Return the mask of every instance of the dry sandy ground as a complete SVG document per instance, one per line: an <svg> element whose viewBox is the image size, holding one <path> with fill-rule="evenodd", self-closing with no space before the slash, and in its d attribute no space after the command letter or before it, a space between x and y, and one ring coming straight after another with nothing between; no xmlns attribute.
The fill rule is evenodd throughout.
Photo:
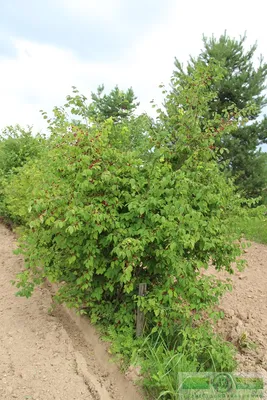
<svg viewBox="0 0 267 400"><path fill-rule="evenodd" d="M233 287L233 291L225 294L220 303L220 308L225 314L225 318L218 323L217 330L227 340L233 343L238 348L237 358L239 372L259 373L264 378L265 384L265 395L264 399L267 399L267 246L259 244L252 243L251 247L247 249L244 257L247 261L247 268L242 272L237 272L231 278ZM223 279L229 277L228 273L214 273Z"/></svg>
<svg viewBox="0 0 267 400"><path fill-rule="evenodd" d="M137 400L141 399L135 387L122 376L114 364L109 362L105 347L99 340L93 328L88 327L83 330L83 319L78 319L79 326L71 319L71 315L61 308L55 312L54 316L48 315L48 310L51 304L51 296L49 288L38 288L31 299L20 298L13 296L16 290L10 282L21 268L23 263L21 258L14 255L12 251L15 247L15 236L0 223L0 400L26 399L31 400Z"/></svg>
<svg viewBox="0 0 267 400"><path fill-rule="evenodd" d="M267 370L267 246L253 243L245 255L248 265L244 272L238 273L232 278L233 284L233 290L225 295L221 302L221 307L227 315L221 323L219 328L224 332L224 336L235 343L239 342L240 353L238 357L240 366L244 370L249 370L261 368ZM252 344L251 349L246 349L246 342ZM244 338L244 342L242 345L242 334Z"/></svg>

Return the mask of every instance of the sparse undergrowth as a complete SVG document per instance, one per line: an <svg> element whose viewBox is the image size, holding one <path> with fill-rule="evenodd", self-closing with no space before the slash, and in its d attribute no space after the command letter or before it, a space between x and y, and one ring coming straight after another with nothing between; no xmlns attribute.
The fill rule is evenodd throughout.
<svg viewBox="0 0 267 400"><path fill-rule="evenodd" d="M118 333L112 328L108 329L108 333L103 337L112 342L111 351L115 360L120 363L125 372L130 365L136 373L133 374L132 379L143 387L149 399L179 399L179 373L194 373L207 371L214 372L219 371L230 372L234 370L236 366L234 359L235 350L233 346L225 342L218 336L214 335L212 330L208 325L204 325L198 328L189 327L180 331L178 326L174 337L164 337L162 332L151 334L144 338L136 339L130 330L125 330L124 334Z"/></svg>
<svg viewBox="0 0 267 400"><path fill-rule="evenodd" d="M240 233L248 240L254 241L258 243L267 244L267 220L266 207L262 207L256 211L250 211L248 217L240 219L237 223L237 229L239 233Z"/></svg>

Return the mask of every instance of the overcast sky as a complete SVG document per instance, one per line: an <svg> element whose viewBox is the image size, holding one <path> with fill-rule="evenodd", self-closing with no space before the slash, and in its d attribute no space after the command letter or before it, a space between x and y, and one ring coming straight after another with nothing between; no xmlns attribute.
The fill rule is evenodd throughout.
<svg viewBox="0 0 267 400"><path fill-rule="evenodd" d="M162 82L168 84L173 68L174 56L185 63L190 54L197 55L202 47L202 34L220 36L226 29L230 36L238 37L247 31L247 47L258 41L258 54L262 53L267 60L267 49L266 45L267 31L266 17L267 7L264 0L226 0L219 2L208 0L190 0L186 1L172 0L0 0L0 129L10 124L34 125L37 130L45 126L38 110L42 109L49 111L56 105L63 105L67 94L71 93L71 85L77 86L83 94L89 97L99 84L104 83L108 91L117 84L123 89L132 86L141 103L141 111L150 112L150 99L160 100L160 91L157 86Z"/></svg>

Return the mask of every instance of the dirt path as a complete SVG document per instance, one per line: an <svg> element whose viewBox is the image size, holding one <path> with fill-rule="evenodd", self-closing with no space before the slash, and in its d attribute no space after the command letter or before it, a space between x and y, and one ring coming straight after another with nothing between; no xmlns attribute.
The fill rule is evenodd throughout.
<svg viewBox="0 0 267 400"><path fill-rule="evenodd" d="M122 376L114 364L108 362L108 357L104 346L99 340L93 328L84 323L84 319L75 319L80 324L79 328L72 319L73 315L59 308L52 317L48 312L51 302L51 296L48 288L38 288L31 299L17 298L13 295L16 290L10 283L22 266L22 258L13 255L12 251L15 247L15 238L13 234L0 224L0 362L0 400L26 399L33 400L140 400L140 396L135 387Z"/></svg>
<svg viewBox="0 0 267 400"><path fill-rule="evenodd" d="M265 383L265 395L264 399L267 399L267 246L259 244L252 243L251 247L247 249L244 257L247 261L248 265L244 272L237 272L232 277L233 291L225 294L220 303L220 308L225 314L225 318L218 323L217 330L227 340L233 343L238 349L237 359L238 363L238 370L241 372L259 373L264 379ZM223 273L215 273L222 278L229 278L229 274Z"/></svg>
<svg viewBox="0 0 267 400"><path fill-rule="evenodd" d="M233 291L226 294L221 301L221 307L225 313L226 317L219 325L220 330L224 332L224 336L229 340L239 345L240 353L238 357L241 369L246 370L259 369L261 368L267 370L267 246L253 243L251 247L247 250L245 257L247 259L248 265L244 272L239 272L232 278L233 286Z"/></svg>

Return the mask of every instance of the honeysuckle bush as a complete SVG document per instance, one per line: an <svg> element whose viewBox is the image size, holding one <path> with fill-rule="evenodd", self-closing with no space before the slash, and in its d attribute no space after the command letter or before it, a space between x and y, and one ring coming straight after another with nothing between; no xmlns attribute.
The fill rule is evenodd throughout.
<svg viewBox="0 0 267 400"><path fill-rule="evenodd" d="M19 125L9 126L2 130L0 134L0 171L2 175L7 175L16 172L17 168L23 166L27 161L32 159L38 156L42 150L44 143L45 138L39 134L34 135L30 126L24 128Z"/></svg>
<svg viewBox="0 0 267 400"><path fill-rule="evenodd" d="M207 114L208 102L216 98L211 79L222 79L222 70L215 64L205 65L200 63L194 73L182 81L174 81L177 91L166 96L165 110L158 110L158 121L152 124L148 117L142 116L118 123L109 118L103 122L89 120L84 96L75 93L74 97L68 96L68 103L73 105L71 113L80 118L75 120L69 114L69 107L55 108L53 117L48 119L50 134L48 149L42 157L23 167L5 190L5 200L10 213L20 209L25 226L17 251L25 256L25 268L16 281L19 295L29 297L36 286L47 279L58 284L57 300L88 314L92 322L107 325L121 338L124 334L129 336L127 352L134 341L135 318L137 306L145 313L145 333L154 335L160 330L162 336L182 351L187 351L190 361L201 363L202 354L199 346L210 349L218 343L201 326L204 318L215 318L214 306L229 285L210 275L203 275L202 271L212 262L218 270L223 269L233 273L231 265L241 254L239 238L231 229L234 218L242 216L241 200L233 185L219 169L217 160L223 150L214 148L216 136L231 131L246 117L233 110L225 110L223 117L215 114L213 119L206 122L203 131L203 116ZM225 359L218 354L213 356L217 368L233 368L232 358ZM147 283L147 294L143 298L138 296L139 283ZM194 345L190 354L190 334ZM217 351L223 350L219 343Z"/></svg>
<svg viewBox="0 0 267 400"><path fill-rule="evenodd" d="M12 179L16 180L16 176L22 167L31 161L39 157L46 147L46 142L45 137L39 134L33 135L32 128L29 126L25 129L18 125L6 127L0 134L0 216L6 220L12 219L13 222L20 223L26 222L28 220L20 217L20 211L17 209L18 205L24 207L25 203L25 199L22 203L18 201L17 193L13 192L8 205L5 202L6 195L5 188L10 186ZM25 181L26 187L21 189L19 188L19 181L14 186L14 190L22 192L24 197L30 185ZM15 207L11 206L14 202Z"/></svg>

